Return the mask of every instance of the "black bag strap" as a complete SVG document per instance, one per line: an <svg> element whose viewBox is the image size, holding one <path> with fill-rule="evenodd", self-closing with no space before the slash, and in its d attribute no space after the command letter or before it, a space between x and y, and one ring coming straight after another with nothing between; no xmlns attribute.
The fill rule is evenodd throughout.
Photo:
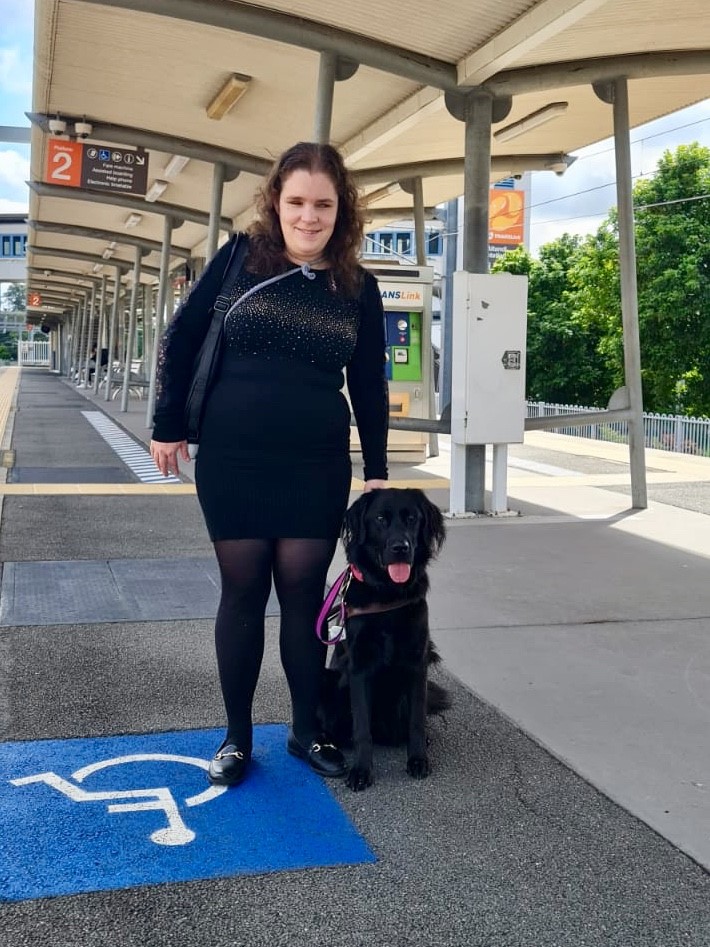
<svg viewBox="0 0 710 947"><path fill-rule="evenodd" d="M213 305L213 312L225 314L229 308L231 295L240 273L249 248L249 240L245 233L238 234L223 277L222 285Z"/></svg>
<svg viewBox="0 0 710 947"><path fill-rule="evenodd" d="M221 287L212 308L212 317L204 340L197 357L186 405L187 442L196 442L204 400L210 378L212 364L218 347L226 312L230 307L230 297L241 270L249 248L249 241L247 235L240 233L237 237L224 274Z"/></svg>

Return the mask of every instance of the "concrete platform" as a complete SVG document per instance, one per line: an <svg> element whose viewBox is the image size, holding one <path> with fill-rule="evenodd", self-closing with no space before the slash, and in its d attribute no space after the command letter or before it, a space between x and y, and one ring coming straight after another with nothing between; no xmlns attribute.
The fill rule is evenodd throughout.
<svg viewBox="0 0 710 947"><path fill-rule="evenodd" d="M454 945L458 947L668 947L710 944L710 584L707 580L710 530L710 460L648 452L650 509L637 513L628 510L628 472L623 447L536 433L510 451L509 504L520 516L449 520L447 543L432 570L431 612L434 637L445 659L441 679L453 692L454 708L431 726L432 777L423 784L406 779L401 750L376 752L377 784L362 796L335 782L329 790L378 859L370 864L178 882L0 904L0 924L8 945L191 947L215 941L244 945ZM222 718L209 619L158 620L137 614L119 621L8 625L0 629L0 716L3 741L79 739L220 727ZM14 492L0 483L0 548L7 575L20 564L121 558L127 560L203 557L209 553L188 474L183 484L158 493L140 484L66 485L76 492ZM288 697L278 659L277 620L267 620L267 651L254 709L258 723L283 723L289 720ZM23 459L21 445L32 445L31 430L12 409L0 449L17 447L17 466L69 467L61 426L44 428L50 441L45 454L35 446L33 464ZM448 483L446 439L440 437L441 455L415 468L392 466L393 486L417 480L445 508ZM97 405L139 440L147 440L144 402L132 402L130 412L81 394L75 410ZM41 381L24 371L21 383L46 384L62 401L67 383L50 375ZM106 445L87 423L88 453L95 435L97 458ZM223 844L240 845L239 833L230 831Z"/></svg>

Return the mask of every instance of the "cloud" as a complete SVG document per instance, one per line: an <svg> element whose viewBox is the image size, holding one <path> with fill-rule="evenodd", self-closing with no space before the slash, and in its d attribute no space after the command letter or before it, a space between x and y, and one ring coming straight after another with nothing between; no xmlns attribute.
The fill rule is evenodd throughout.
<svg viewBox="0 0 710 947"><path fill-rule="evenodd" d="M0 198L0 214L27 214L29 209L27 200L24 203Z"/></svg>
<svg viewBox="0 0 710 947"><path fill-rule="evenodd" d="M0 188L5 194L8 189L23 190L27 187L25 183L30 177L30 160L14 150L0 151Z"/></svg>
<svg viewBox="0 0 710 947"><path fill-rule="evenodd" d="M0 87L6 93L13 95L22 96L29 101L32 89L32 71L31 64L26 61L18 48L0 47Z"/></svg>

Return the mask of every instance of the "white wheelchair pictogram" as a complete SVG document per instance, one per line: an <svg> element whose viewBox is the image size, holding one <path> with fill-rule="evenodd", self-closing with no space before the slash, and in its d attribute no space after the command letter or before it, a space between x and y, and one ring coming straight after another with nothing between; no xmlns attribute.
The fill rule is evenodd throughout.
<svg viewBox="0 0 710 947"><path fill-rule="evenodd" d="M151 841L160 845L171 846L186 845L193 841L197 835L183 821L175 798L168 787L150 787L132 790L106 791L88 791L78 784L93 774L109 767L142 762L169 762L190 765L208 771L208 761L199 758L161 753L148 753L123 756L90 764L77 770L70 775L71 782L52 772L47 772L11 780L13 786L23 786L36 783L44 783L78 803L91 802L108 802L108 813L115 813L157 810L164 811L168 823L167 827L156 830L150 836ZM226 791L227 786L212 786L200 793L184 799L184 806L195 807L211 801Z"/></svg>

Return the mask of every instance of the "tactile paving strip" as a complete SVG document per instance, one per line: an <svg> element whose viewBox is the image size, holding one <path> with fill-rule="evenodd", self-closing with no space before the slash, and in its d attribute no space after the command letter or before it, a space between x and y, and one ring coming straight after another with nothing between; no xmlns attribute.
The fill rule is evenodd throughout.
<svg viewBox="0 0 710 947"><path fill-rule="evenodd" d="M86 624L129 621L153 621L214 618L217 610L220 582L217 564L212 557L202 558L85 560L9 562L4 564L0 594L0 626L74 624ZM271 616L279 614L278 603L272 591L265 614Z"/></svg>

